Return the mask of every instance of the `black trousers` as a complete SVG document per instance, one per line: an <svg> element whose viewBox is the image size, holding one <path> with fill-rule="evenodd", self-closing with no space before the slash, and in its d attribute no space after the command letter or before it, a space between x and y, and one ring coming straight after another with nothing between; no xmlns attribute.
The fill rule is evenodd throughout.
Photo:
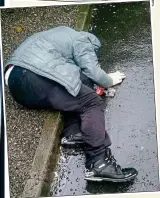
<svg viewBox="0 0 160 198"><path fill-rule="evenodd" d="M64 129L62 133L62 137L66 137L72 135L74 136L75 134L80 133L81 133L81 122L79 114L74 112L75 113L71 112L63 112L64 118ZM82 83L92 89L93 89L94 85L94 82L86 76L85 75L81 73L81 79Z"/></svg>
<svg viewBox="0 0 160 198"><path fill-rule="evenodd" d="M74 126L76 130L81 132L86 146L85 152L86 156L86 166L98 159L102 155L104 154L106 147L110 146L111 144L110 138L105 130L104 105L103 101L100 96L98 96L92 88L93 87L93 83L83 75L81 75L82 81L82 85L79 94L75 97L68 93L68 92L64 87L57 83L51 80L38 75L28 70L24 69L20 67L15 67L12 71L9 78L8 83L10 92L14 99L20 104L27 108L34 109L48 109L59 110L64 113L65 121L65 127L64 131L69 134L72 130L67 129L68 126Z"/></svg>

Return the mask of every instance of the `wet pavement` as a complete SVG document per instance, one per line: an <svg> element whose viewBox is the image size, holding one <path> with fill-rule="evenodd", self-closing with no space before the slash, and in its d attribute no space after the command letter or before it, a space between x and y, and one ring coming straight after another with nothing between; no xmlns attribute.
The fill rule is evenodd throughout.
<svg viewBox="0 0 160 198"><path fill-rule="evenodd" d="M123 167L134 167L140 172L137 178L133 183L123 184L114 184L105 182L101 183L87 182L84 179L84 173L85 169L84 164L85 159L83 152L79 153L73 150L63 150L55 174L55 178L51 186L50 195L55 196L112 193L139 192L148 192L160 190L159 184L157 146L155 111L154 91L152 53L150 16L150 10L149 3L140 2L138 3L128 3L101 5L96 5L93 12L91 31L101 40L102 46L100 61L104 69L108 72L113 72L119 70L125 73L127 77L122 84L116 87L116 97L106 99L106 128L112 140L112 151L119 164Z"/></svg>

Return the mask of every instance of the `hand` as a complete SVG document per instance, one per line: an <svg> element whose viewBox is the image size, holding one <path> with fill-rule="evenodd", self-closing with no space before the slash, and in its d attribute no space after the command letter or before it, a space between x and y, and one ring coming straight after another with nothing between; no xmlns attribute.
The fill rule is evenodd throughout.
<svg viewBox="0 0 160 198"><path fill-rule="evenodd" d="M122 81L126 78L125 74L118 71L117 72L108 74L110 78L111 78L113 82L112 86L114 86L118 84L122 83Z"/></svg>

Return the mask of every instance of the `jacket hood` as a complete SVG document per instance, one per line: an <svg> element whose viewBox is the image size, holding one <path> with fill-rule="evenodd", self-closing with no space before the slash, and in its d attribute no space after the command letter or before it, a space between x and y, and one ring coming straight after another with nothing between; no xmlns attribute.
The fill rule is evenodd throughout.
<svg viewBox="0 0 160 198"><path fill-rule="evenodd" d="M88 32L83 32L82 30L82 34L88 37L88 38L92 44L96 52L97 51L98 51L101 46L101 44L97 37L94 35Z"/></svg>

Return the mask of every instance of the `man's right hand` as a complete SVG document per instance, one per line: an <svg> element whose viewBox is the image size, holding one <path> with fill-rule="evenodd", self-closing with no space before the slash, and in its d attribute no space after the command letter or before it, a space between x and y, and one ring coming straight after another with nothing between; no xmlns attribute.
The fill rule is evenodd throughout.
<svg viewBox="0 0 160 198"><path fill-rule="evenodd" d="M118 72L108 74L110 78L111 78L113 82L112 86L114 86L118 84L122 83L122 82L126 77L124 73L117 71Z"/></svg>

